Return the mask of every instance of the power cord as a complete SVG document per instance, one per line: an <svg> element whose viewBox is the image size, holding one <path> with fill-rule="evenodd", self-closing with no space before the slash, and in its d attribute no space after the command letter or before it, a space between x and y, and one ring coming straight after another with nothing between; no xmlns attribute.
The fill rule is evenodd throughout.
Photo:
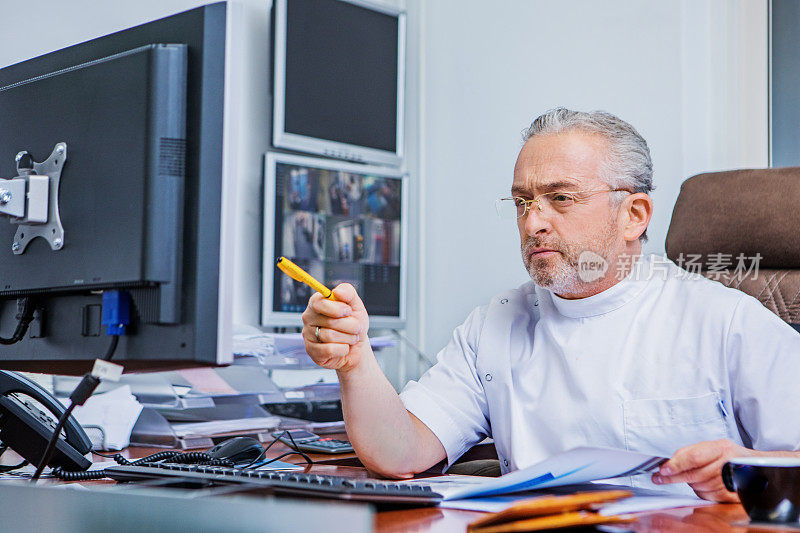
<svg viewBox="0 0 800 533"><path fill-rule="evenodd" d="M62 431L73 411L76 407L85 403L100 383L100 378L92 374L85 374L82 380L73 391L69 398L71 403L59 419L43 455L31 480L33 484L39 479L44 469L49 463L55 451L57 441ZM113 335L112 340L102 360L109 361L113 356L119 341L119 335Z"/></svg>
<svg viewBox="0 0 800 533"><path fill-rule="evenodd" d="M291 455L300 455L306 462L310 466L314 464L310 457L298 449L298 447L292 436L290 431L284 431L278 435L262 450L261 454L248 464L242 467L242 469L258 468L258 467L266 465ZM281 439L280 438L287 435L292 444L288 446L295 451L284 453L277 457L265 462L259 463L264 457L269 449Z"/></svg>
<svg viewBox="0 0 800 533"><path fill-rule="evenodd" d="M60 417L34 474L31 479L31 483L36 483L45 468L50 462L55 451L60 434L76 407L85 403L100 383L100 376L107 377L117 371L117 378L122 371L121 367L108 363L112 358L118 345L120 335L125 335L127 324L130 324L130 295L123 291L105 291L103 295L102 316L102 322L107 328L106 334L112 337L109 347L103 357L95 363L92 372L85 374L70 396L70 405Z"/></svg>
<svg viewBox="0 0 800 533"><path fill-rule="evenodd" d="M192 452L162 451L134 461L130 460L119 453L110 455L94 452L98 456L111 459L124 466L138 466L150 463L163 462L217 466L235 467L235 463L228 459L215 458L204 452ZM244 469L257 468L274 462L291 455L300 455L309 465L313 465L313 461L304 452L297 450L297 445L290 432L284 431L265 447L259 456L248 464L239 468ZM68 471L60 467L53 469L52 474L55 478L65 481L81 481L98 480L107 477L106 470L84 471ZM291 446L295 451L287 452L265 462L259 462L270 448L284 435L288 435Z"/></svg>
<svg viewBox="0 0 800 533"><path fill-rule="evenodd" d="M77 405L73 397L75 394L73 391L73 395L70 396L71 402L70 406L65 411L59 419L43 455L31 480L34 484L39 479L45 467L51 459L54 453L57 440L72 412Z"/></svg>
<svg viewBox="0 0 800 533"><path fill-rule="evenodd" d="M8 338L0 337L0 345L11 345L21 341L27 332L30 324L33 320L36 307L35 303L31 297L25 297L20 299L21 304L21 308L17 316L19 321L12 337Z"/></svg>
<svg viewBox="0 0 800 533"><path fill-rule="evenodd" d="M20 463L15 465L0 465L0 474L8 473L23 467L28 464L28 460L24 460ZM0 442L0 458L8 450L8 446Z"/></svg>
<svg viewBox="0 0 800 533"><path fill-rule="evenodd" d="M29 464L27 460L23 460L21 463L14 465L4 465L0 466L0 474L3 474L8 473L21 468Z"/></svg>
<svg viewBox="0 0 800 533"><path fill-rule="evenodd" d="M138 466L143 464L168 461L172 463L234 467L234 463L227 459L215 458L204 452L192 452L162 451L137 460L131 461L119 453L113 455L95 454L106 458L114 459L120 465L126 465ZM65 481L81 481L98 480L107 477L106 470L84 471L67 471L59 466L52 471L52 475L58 479Z"/></svg>
<svg viewBox="0 0 800 533"><path fill-rule="evenodd" d="M60 417L43 455L31 480L35 484L50 461L55 451L59 436L76 406L84 404L100 383L100 376L107 377L116 371L121 374L121 367L108 363L112 358L118 345L120 335L125 335L126 326L130 323L130 296L122 291L108 291L103 293L103 313L102 322L107 328L107 334L113 338L104 356L96 362L92 373L86 374L70 396L70 405ZM216 466L235 466L232 461L225 459L216 459L204 452L160 452L132 462L120 454L109 456L121 465L135 465L168 460L174 462L206 464ZM266 453L284 434L288 434L292 450L257 466L271 463L289 455L300 455L310 466L314 462L304 453L300 451L291 434L285 430L269 444L256 459L243 468L250 468L263 458ZM65 470L61 467L57 467L51 472L55 477L68 481L83 481L107 477L104 470L74 472Z"/></svg>

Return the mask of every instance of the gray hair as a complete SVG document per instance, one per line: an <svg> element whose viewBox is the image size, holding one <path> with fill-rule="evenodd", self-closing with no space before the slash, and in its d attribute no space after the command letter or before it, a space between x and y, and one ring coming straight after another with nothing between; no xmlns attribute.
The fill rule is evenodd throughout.
<svg viewBox="0 0 800 533"><path fill-rule="evenodd" d="M653 171L650 151L645 140L632 125L616 116L604 111L581 112L563 108L555 108L537 117L523 133L523 143L535 136L554 134L576 131L600 135L609 142L609 152L604 166L602 179L612 188L627 189L631 191L648 193L654 189L652 178ZM621 201L625 193L618 193L617 199ZM645 231L640 238L643 242L647 239Z"/></svg>

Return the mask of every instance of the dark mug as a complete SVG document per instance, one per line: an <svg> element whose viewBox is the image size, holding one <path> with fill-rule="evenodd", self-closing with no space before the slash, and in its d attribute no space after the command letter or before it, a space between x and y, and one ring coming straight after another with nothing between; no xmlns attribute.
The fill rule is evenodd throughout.
<svg viewBox="0 0 800 533"><path fill-rule="evenodd" d="M722 467L722 479L727 489L738 494L744 508L751 520L759 522L788 523L800 524L800 458L784 457L742 457L732 459Z"/></svg>

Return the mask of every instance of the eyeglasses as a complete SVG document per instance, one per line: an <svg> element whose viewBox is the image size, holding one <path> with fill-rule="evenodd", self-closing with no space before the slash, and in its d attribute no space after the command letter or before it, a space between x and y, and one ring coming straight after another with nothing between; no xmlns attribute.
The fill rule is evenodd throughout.
<svg viewBox="0 0 800 533"><path fill-rule="evenodd" d="M633 194L627 189L604 189L573 192L563 192L557 191L540 194L531 199L526 199L517 196L498 199L496 203L496 209L499 217L503 219L517 219L526 216L531 206L535 203L540 212L551 212L564 213L577 202L594 195L613 192L627 192Z"/></svg>

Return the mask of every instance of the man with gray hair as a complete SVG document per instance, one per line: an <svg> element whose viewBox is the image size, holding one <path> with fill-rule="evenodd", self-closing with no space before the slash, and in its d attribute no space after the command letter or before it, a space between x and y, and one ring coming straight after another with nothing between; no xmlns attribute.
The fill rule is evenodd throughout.
<svg viewBox="0 0 800 533"><path fill-rule="evenodd" d="M750 455L797 455L800 439L800 421L800 389L793 382L800 373L800 336L754 298L701 277L690 275L669 261L641 256L641 246L652 212L652 164L647 143L630 124L606 112L576 112L559 107L540 116L527 128L514 171L510 197L497 200L498 213L517 222L523 261L533 281L498 296L472 312L438 356L438 362L416 382L410 382L398 396L379 368L367 338L370 317L353 287L345 283L333 289L338 302L313 295L303 317L307 353L321 366L338 370L348 435L362 462L377 475L406 478L444 459L451 464L474 444L489 436L493 437L503 473L522 468L570 448L587 445L626 449L671 457L654 476L633 476L627 481L634 486L662 486L717 501L737 500L721 483L720 468L731 457Z"/></svg>

